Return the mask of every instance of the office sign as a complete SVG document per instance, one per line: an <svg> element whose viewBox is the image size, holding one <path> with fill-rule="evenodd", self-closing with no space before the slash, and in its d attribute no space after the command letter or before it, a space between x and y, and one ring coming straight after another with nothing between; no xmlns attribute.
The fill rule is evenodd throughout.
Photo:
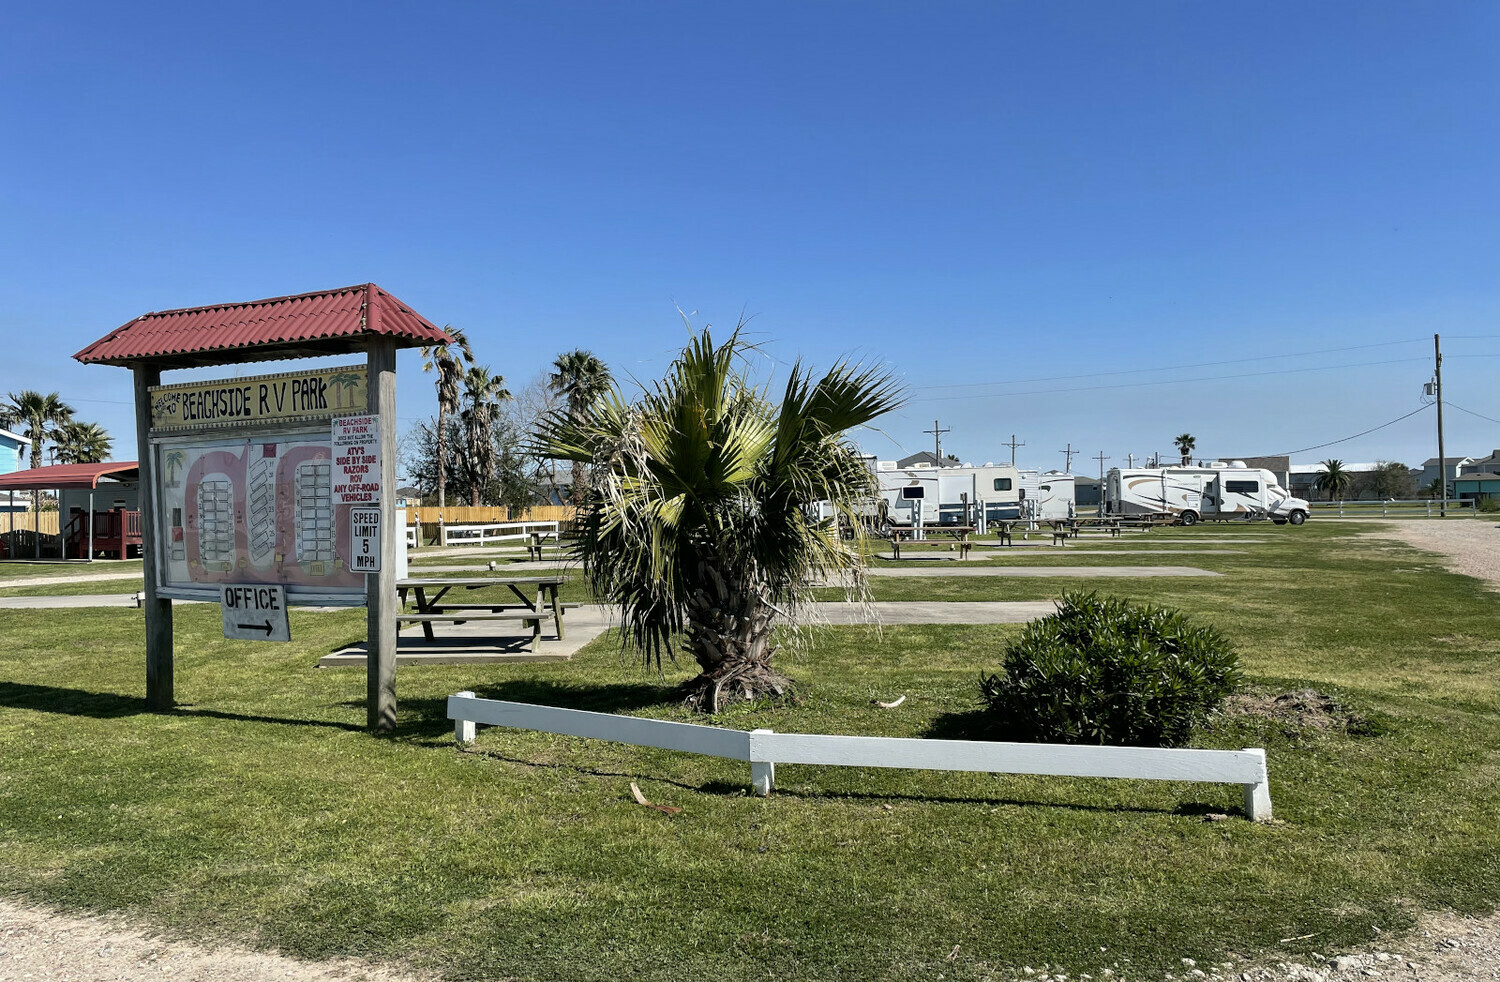
<svg viewBox="0 0 1500 982"><path fill-rule="evenodd" d="M375 573L381 571L381 509L377 507L352 507L350 511L351 529L351 552L349 565L352 572Z"/></svg>
<svg viewBox="0 0 1500 982"><path fill-rule="evenodd" d="M254 584L222 584L220 594L223 635L229 639L289 642L290 637L285 588L280 585Z"/></svg>
<svg viewBox="0 0 1500 982"><path fill-rule="evenodd" d="M149 391L151 399L151 428L160 431L189 431L228 426L315 419L364 412L368 406L367 368L362 365L249 377L233 378L152 387Z"/></svg>
<svg viewBox="0 0 1500 982"><path fill-rule="evenodd" d="M339 417L333 420L332 439L334 470L332 494L334 503L340 505L379 505L381 498L380 419L374 415Z"/></svg>

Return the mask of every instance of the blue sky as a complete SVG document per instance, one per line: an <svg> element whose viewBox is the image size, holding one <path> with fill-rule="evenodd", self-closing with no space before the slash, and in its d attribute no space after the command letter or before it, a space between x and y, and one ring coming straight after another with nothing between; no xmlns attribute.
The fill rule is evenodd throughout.
<svg viewBox="0 0 1500 982"><path fill-rule="evenodd" d="M1435 331L1445 335L1445 396L1461 407L1500 420L1500 66L1500 8L1490 4L1283 3L266 4L28 4L9 10L0 46L0 329L7 342L0 389L53 388L131 445L128 372L72 363L72 352L141 312L376 281L438 323L465 327L490 366L520 388L564 349L590 347L624 375L658 375L686 335L676 308L724 328L746 313L774 372L799 356L824 366L845 352L888 364L910 386L910 404L860 441L883 457L929 446L933 418L950 428L944 448L970 461L1009 458L1003 442L1018 434L1022 465L1056 467L1065 444L1112 459L1169 450L1177 432L1193 431L1206 455L1274 454L1339 439L1418 408ZM1418 461L1436 453L1431 410L1355 441L1297 456ZM1483 454L1500 445L1500 424L1450 411L1449 451ZM400 414L408 420L432 412L431 384L403 355Z"/></svg>

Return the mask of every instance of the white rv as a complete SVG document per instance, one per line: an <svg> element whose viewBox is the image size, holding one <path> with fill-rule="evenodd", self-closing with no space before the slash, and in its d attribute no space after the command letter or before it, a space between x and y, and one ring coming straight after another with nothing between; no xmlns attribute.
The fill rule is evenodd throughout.
<svg viewBox="0 0 1500 982"><path fill-rule="evenodd" d="M1279 524L1301 525L1311 513L1308 501L1290 496L1269 470L1248 468L1241 460L1228 463L1218 462L1206 467L1177 467L1134 469L1111 468L1106 479L1106 513L1116 515L1146 514L1176 516L1185 525L1191 525L1202 519L1217 519L1266 517Z"/></svg>
<svg viewBox="0 0 1500 982"><path fill-rule="evenodd" d="M884 461L877 465L877 474L891 523L899 525L975 525L981 521L1021 518L1021 474L1011 465L967 465L937 468L928 466L897 469L894 462Z"/></svg>
<svg viewBox="0 0 1500 982"><path fill-rule="evenodd" d="M1053 471L1044 473L1033 470L1020 471L1021 485L1020 517L1038 521L1069 519L1076 517L1075 476L1070 473Z"/></svg>

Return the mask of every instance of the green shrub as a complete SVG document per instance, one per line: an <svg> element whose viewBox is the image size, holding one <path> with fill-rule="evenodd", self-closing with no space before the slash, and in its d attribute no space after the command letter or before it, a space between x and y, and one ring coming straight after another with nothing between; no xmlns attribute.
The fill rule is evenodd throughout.
<svg viewBox="0 0 1500 982"><path fill-rule="evenodd" d="M1000 739L1034 742L1151 746L1182 745L1240 683L1236 654L1227 639L1211 626L1195 626L1179 611L1086 593L1065 594L1055 614L1031 623L1005 651L1003 672L980 678L990 730Z"/></svg>
<svg viewBox="0 0 1500 982"><path fill-rule="evenodd" d="M1489 513L1500 512L1500 500L1493 497L1482 497L1477 500L1476 505L1477 512Z"/></svg>

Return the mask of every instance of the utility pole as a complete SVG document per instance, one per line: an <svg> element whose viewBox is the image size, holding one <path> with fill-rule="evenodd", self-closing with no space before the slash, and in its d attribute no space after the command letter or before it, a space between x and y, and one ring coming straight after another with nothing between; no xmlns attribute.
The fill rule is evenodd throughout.
<svg viewBox="0 0 1500 982"><path fill-rule="evenodd" d="M1070 441L1067 445L1067 449L1058 451L1065 455L1065 473L1071 473L1071 457L1078 454L1082 451L1072 451Z"/></svg>
<svg viewBox="0 0 1500 982"><path fill-rule="evenodd" d="M1100 497L1098 509L1099 516L1103 517L1103 503L1104 481L1105 476L1104 467L1104 462L1112 458L1105 455L1102 450L1095 458L1099 461L1099 491Z"/></svg>
<svg viewBox="0 0 1500 982"><path fill-rule="evenodd" d="M1442 493L1440 509L1440 517L1445 517L1448 500L1446 461L1444 448L1442 385L1441 373L1442 357L1440 347L1440 336L1435 333L1434 338L1438 450L1440 476L1442 483Z"/></svg>
<svg viewBox="0 0 1500 982"><path fill-rule="evenodd" d="M939 421L934 419L934 428L923 432L933 434L934 438L936 466L943 467L943 459L941 451L941 435L952 430L949 428L940 428Z"/></svg>
<svg viewBox="0 0 1500 982"><path fill-rule="evenodd" d="M1010 443L1003 443L1002 445L1010 447L1011 451L1011 466L1015 466L1016 460L1016 449L1017 447L1026 445L1024 441L1017 443L1015 434L1012 434Z"/></svg>

